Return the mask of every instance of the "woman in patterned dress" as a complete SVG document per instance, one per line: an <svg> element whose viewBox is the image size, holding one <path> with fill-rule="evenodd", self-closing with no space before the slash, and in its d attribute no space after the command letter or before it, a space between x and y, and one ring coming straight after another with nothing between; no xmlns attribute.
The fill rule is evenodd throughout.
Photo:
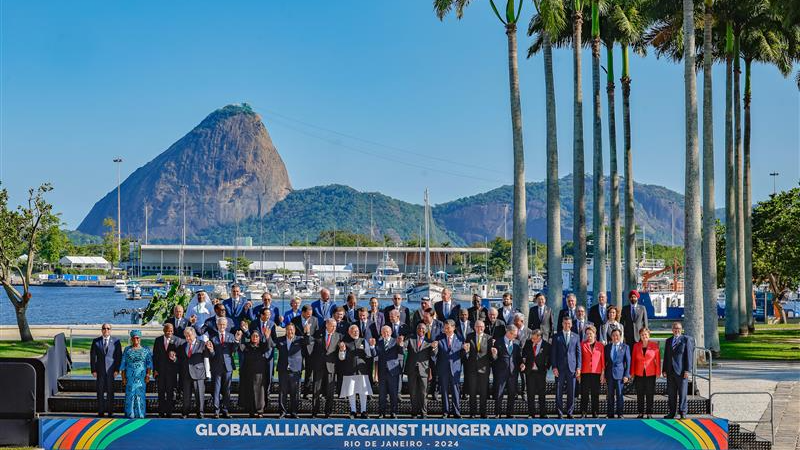
<svg viewBox="0 0 800 450"><path fill-rule="evenodd" d="M131 330L130 335L130 340L131 344L124 350L120 369L121 373L123 386L125 386L125 416L129 418L144 418L146 413L146 386L150 379L151 373L153 369L152 354L150 349L141 345L141 332L138 330Z"/></svg>

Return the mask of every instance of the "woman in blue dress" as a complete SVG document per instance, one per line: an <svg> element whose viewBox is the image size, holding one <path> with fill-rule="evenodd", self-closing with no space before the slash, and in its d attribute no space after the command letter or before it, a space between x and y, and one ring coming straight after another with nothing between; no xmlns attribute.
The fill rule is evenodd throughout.
<svg viewBox="0 0 800 450"><path fill-rule="evenodd" d="M129 418L144 418L146 413L146 386L150 379L151 373L153 369L152 354L149 348L141 346L141 332L138 330L131 330L130 335L130 345L124 349L120 368L123 386L125 386L125 416Z"/></svg>

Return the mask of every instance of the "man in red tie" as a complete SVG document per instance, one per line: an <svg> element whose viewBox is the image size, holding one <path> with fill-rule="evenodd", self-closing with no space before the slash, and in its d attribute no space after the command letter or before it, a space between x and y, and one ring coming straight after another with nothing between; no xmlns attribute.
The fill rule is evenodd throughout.
<svg viewBox="0 0 800 450"><path fill-rule="evenodd" d="M522 359L525 374L528 393L528 409L530 419L535 416L536 397L538 396L538 409L540 418L546 418L546 405L545 401L546 385L546 376L550 366L550 345L542 336L542 332L538 329L531 331L531 338L527 342L523 342Z"/></svg>
<svg viewBox="0 0 800 450"><path fill-rule="evenodd" d="M416 334L410 340L406 341L403 335L398 336L398 345L407 349L407 357L404 369L408 379L408 388L411 398L411 410L414 417L423 419L427 418L427 407L426 394L428 390L428 383L431 378L430 368L432 357L432 345L425 337L427 329L425 323L418 323L416 329Z"/></svg>
<svg viewBox="0 0 800 450"><path fill-rule="evenodd" d="M305 336L306 344L310 351L314 375L314 396L312 404L312 417L317 417L320 409L320 398L325 397L325 408L324 417L328 418L332 411L336 381L336 367L338 359L338 347L342 337L336 330L337 322L333 319L326 319L325 328L319 331L315 337Z"/></svg>

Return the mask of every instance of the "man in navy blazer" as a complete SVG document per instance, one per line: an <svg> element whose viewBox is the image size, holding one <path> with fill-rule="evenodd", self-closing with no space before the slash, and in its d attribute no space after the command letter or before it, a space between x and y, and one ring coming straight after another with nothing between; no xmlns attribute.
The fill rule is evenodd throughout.
<svg viewBox="0 0 800 450"><path fill-rule="evenodd" d="M567 418L572 419L573 415L576 377L580 376L581 362L581 348L578 334L572 331L573 326L571 317L567 315L562 318L562 330L555 335L551 347L551 362L556 380L556 405L559 419L566 413ZM565 392L567 396L566 407L563 403L563 396Z"/></svg>
<svg viewBox="0 0 800 450"><path fill-rule="evenodd" d="M269 337L269 345L270 351L275 346L278 350L278 362L277 366L280 388L280 417L297 418L300 390L300 380L304 358L308 356L308 340L297 335L294 324L288 324L285 330L285 336L276 339Z"/></svg>
<svg viewBox="0 0 800 450"><path fill-rule="evenodd" d="M390 327L392 333L392 337L396 339L401 336L405 338L410 334L410 330L409 326L402 322L401 317L400 311L395 309L388 313L388 320L385 324Z"/></svg>
<svg viewBox="0 0 800 450"><path fill-rule="evenodd" d="M506 333L502 338L495 340L491 353L494 360L495 406L496 417L499 418L502 410L502 400L504 391L507 390L508 395L506 409L506 417L511 418L514 412L514 407L517 391L517 380L519 377L520 369L524 367L521 362L521 355L519 342L517 340L518 329L515 325L511 324L506 326Z"/></svg>
<svg viewBox="0 0 800 450"><path fill-rule="evenodd" d="M183 306L179 305L175 305L173 309L173 316L167 319L165 322L173 325L173 330L175 335L181 337L183 336L183 332L186 327L190 326L189 320L184 316L184 310Z"/></svg>
<svg viewBox="0 0 800 450"><path fill-rule="evenodd" d="M271 311L271 318L274 323L281 325L284 323L283 318L280 314L279 308L272 305L272 298L270 292L264 292L261 296L262 304L257 305L249 309L248 313L248 317L251 321L257 319L260 315L262 310L267 309Z"/></svg>
<svg viewBox="0 0 800 450"><path fill-rule="evenodd" d="M443 322L449 320L458 321L460 306L457 302L452 300L452 293L449 288L445 288L442 292L442 301L435 303L434 308L438 319Z"/></svg>
<svg viewBox="0 0 800 450"><path fill-rule="evenodd" d="M396 339L392 337L392 330L390 326L386 325L381 328L380 337L377 341L374 347L376 354L378 376L379 398L379 416L393 419L397 417L398 409L398 395L400 379L402 373L403 351L403 347L399 345ZM388 394L389 400L389 413L386 412L386 398Z"/></svg>
<svg viewBox="0 0 800 450"><path fill-rule="evenodd" d="M192 324L198 336L208 334L209 338L216 337L219 333L217 326L217 319L221 317L227 318L227 311L222 303L217 303L214 307L214 315L210 317L203 323L196 323L194 317L190 319L190 324ZM226 332L234 332L234 324L232 320L226 320Z"/></svg>
<svg viewBox="0 0 800 450"><path fill-rule="evenodd" d="M317 319L319 323L323 323L328 319L333 317L333 313L336 307L335 303L330 298L330 293L328 289L322 288L320 291L320 298L312 303L313 314Z"/></svg>
<svg viewBox="0 0 800 450"><path fill-rule="evenodd" d="M461 418L460 411L460 382L462 370L462 361L465 357L464 343L455 336L455 324L453 320L447 320L444 326L444 331L440 338L432 342L433 351L436 362L436 369L443 406L443 418L449 415L452 418Z"/></svg>
<svg viewBox="0 0 800 450"><path fill-rule="evenodd" d="M113 414L114 404L114 393L113 380L118 375L121 362L122 352L121 344L119 340L111 336L111 325L105 322L101 327L101 336L93 340L90 352L90 365L92 374L96 381L98 416L102 416L105 412L110 418Z"/></svg>
<svg viewBox="0 0 800 450"><path fill-rule="evenodd" d="M243 332L240 329L235 336L228 332L220 333L209 341L212 343L210 363L213 383L213 395L214 417L219 418L221 413L222 417L229 418L228 408L230 401L230 390L233 370L235 369L235 365L233 355L238 349L238 344ZM217 319L217 327L220 331L226 328L228 319L223 316ZM220 395L223 399L220 403Z"/></svg>
<svg viewBox="0 0 800 450"><path fill-rule="evenodd" d="M682 334L682 323L674 322L672 326L673 336L667 339L665 343L664 357L662 364L662 374L667 380L668 402L669 413L664 417L672 419L679 413L681 419L685 418L688 412L687 393L689 376L693 369L694 359L694 338Z"/></svg>
<svg viewBox="0 0 800 450"><path fill-rule="evenodd" d="M622 418L624 410L623 386L630 379L631 363L631 358L630 349L627 344L622 342L622 332L618 329L613 329L611 336L611 341L605 348L605 369L604 373L607 386L607 410L608 418Z"/></svg>
<svg viewBox="0 0 800 450"><path fill-rule="evenodd" d="M174 409L174 396L177 385L179 368L177 361L177 347L183 343L183 340L174 336L174 326L170 323L165 323L163 327L163 335L156 338L153 347L152 355L154 375L157 381L158 403L158 413L159 417L171 417Z"/></svg>
<svg viewBox="0 0 800 450"><path fill-rule="evenodd" d="M222 303L226 310L226 316L233 321L232 326L236 331L240 322L244 319L249 319L250 311L253 305L251 301L241 295L241 290L238 284L233 284L231 288L231 296Z"/></svg>
<svg viewBox="0 0 800 450"><path fill-rule="evenodd" d="M461 308L459 311L459 318L456 322L455 332L457 337L463 342L466 342L468 336L470 336L474 331L471 323L469 320L469 311L465 308Z"/></svg>
<svg viewBox="0 0 800 450"><path fill-rule="evenodd" d="M388 324L390 321L390 315L391 311L395 310L399 311L399 321L409 327L413 326L411 325L412 316L408 308L402 305L402 297L400 293L394 293L392 299L392 305L385 307L383 311L384 315L384 323ZM370 299L370 303L372 304L372 299Z"/></svg>

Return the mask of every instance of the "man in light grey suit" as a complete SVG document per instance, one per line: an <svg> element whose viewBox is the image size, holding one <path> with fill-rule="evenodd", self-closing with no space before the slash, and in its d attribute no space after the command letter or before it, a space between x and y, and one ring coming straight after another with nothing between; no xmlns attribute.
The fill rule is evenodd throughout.
<svg viewBox="0 0 800 450"><path fill-rule="evenodd" d="M95 338L92 343L90 351L90 364L92 375L96 380L97 396L98 416L102 416L105 412L110 418L113 414L114 393L113 382L114 378L118 375L121 362L122 351L120 341L111 336L111 325L106 323L101 325L101 337Z"/></svg>
<svg viewBox="0 0 800 450"><path fill-rule="evenodd" d="M620 320L623 326L624 332L624 341L632 346L634 343L639 342L639 330L648 327L648 318L646 309L643 305L637 304L640 296L639 292L635 290L630 290L629 297L630 304L623 307Z"/></svg>
<svg viewBox="0 0 800 450"><path fill-rule="evenodd" d="M194 328L186 328L184 332L186 342L179 347L177 354L182 376L183 404L182 417L188 417L193 391L197 402L197 418L204 418L205 384L206 373L204 361L204 357L210 357L213 346L210 341L204 343L198 340Z"/></svg>

